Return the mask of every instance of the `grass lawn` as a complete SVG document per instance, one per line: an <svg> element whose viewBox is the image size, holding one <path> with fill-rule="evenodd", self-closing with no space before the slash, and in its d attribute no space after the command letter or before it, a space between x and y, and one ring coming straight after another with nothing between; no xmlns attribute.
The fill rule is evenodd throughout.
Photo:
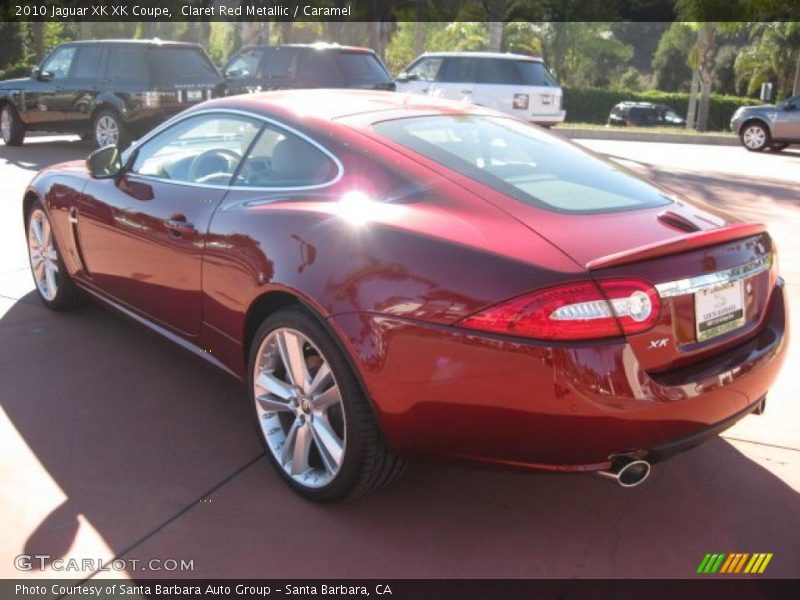
<svg viewBox="0 0 800 600"><path fill-rule="evenodd" d="M555 126L556 129L577 129L596 130L623 131L633 133L665 133L679 135L694 135L717 136L729 137L733 135L730 131L711 131L703 133L693 130L675 127L624 127L614 126L608 127L604 125L592 123L566 122Z"/></svg>

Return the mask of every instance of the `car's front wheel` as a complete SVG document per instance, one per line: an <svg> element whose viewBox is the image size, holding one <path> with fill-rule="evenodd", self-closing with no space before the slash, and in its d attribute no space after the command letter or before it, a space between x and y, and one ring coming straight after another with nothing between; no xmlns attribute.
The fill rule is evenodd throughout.
<svg viewBox="0 0 800 600"><path fill-rule="evenodd" d="M121 149L126 148L129 143L129 137L125 126L116 112L107 108L98 113L94 119L93 128L93 140L96 147L100 148L111 145L117 146Z"/></svg>
<svg viewBox="0 0 800 600"><path fill-rule="evenodd" d="M771 143L769 131L765 125L756 121L745 125L740 134L742 143L747 150L755 152L759 152L765 150Z"/></svg>
<svg viewBox="0 0 800 600"><path fill-rule="evenodd" d="M79 292L67 271L60 254L49 219L41 203L37 200L30 209L27 222L27 235L30 266L38 294L42 302L49 308L55 310L67 310L73 308L79 300Z"/></svg>
<svg viewBox="0 0 800 600"><path fill-rule="evenodd" d="M321 502L332 502L370 491L388 482L402 471L405 462L391 453L384 442L367 398L345 357L331 336L315 317L302 308L287 308L276 312L265 320L257 331L251 346L249 369L250 395L258 430L268 457L279 474L293 489L308 499Z"/></svg>
<svg viewBox="0 0 800 600"><path fill-rule="evenodd" d="M9 104L5 104L0 111L0 128L4 143L8 146L19 146L23 144L26 132L25 126L14 107Z"/></svg>

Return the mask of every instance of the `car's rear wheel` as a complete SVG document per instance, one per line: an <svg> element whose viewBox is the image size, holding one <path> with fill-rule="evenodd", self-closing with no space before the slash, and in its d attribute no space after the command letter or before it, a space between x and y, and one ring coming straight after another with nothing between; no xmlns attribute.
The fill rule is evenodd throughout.
<svg viewBox="0 0 800 600"><path fill-rule="evenodd" d="M79 292L68 273L61 257L49 219L40 202L36 201L33 205L28 215L27 228L27 234L30 266L38 294L45 306L54 310L67 310L74 307L79 299Z"/></svg>
<svg viewBox="0 0 800 600"><path fill-rule="evenodd" d="M771 143L769 131L765 125L757 121L746 124L742 130L741 135L741 139L742 143L747 150L755 152L760 152L767 148Z"/></svg>
<svg viewBox="0 0 800 600"><path fill-rule="evenodd" d="M99 112L94 119L93 130L93 140L96 147L100 148L111 145L117 146L121 149L126 148L129 143L129 139L127 131L118 114L114 110L106 109Z"/></svg>
<svg viewBox="0 0 800 600"><path fill-rule="evenodd" d="M257 331L251 346L249 367L250 395L258 430L268 457L279 474L293 489L308 499L321 502L332 502L370 491L388 482L402 471L405 462L389 451L381 435L368 401L344 355L330 335L315 317L301 308L286 308L267 318Z"/></svg>
<svg viewBox="0 0 800 600"><path fill-rule="evenodd" d="M4 142L8 146L19 146L23 144L26 132L24 124L21 120L15 108L9 104L5 104L0 111L0 129Z"/></svg>

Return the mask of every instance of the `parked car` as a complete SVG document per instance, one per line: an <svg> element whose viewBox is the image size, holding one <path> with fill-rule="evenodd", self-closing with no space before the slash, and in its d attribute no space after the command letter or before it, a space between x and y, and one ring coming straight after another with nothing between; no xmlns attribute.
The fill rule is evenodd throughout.
<svg viewBox="0 0 800 600"><path fill-rule="evenodd" d="M789 144L800 143L800 94L787 99L777 105L768 105L741 107L733 114L730 126L732 131L739 136L743 146L750 151L761 151L768 149L775 151L780 151L786 148Z"/></svg>
<svg viewBox="0 0 800 600"><path fill-rule="evenodd" d="M645 480L653 463L709 438L752 411L758 413L786 355L788 317L772 239L765 228L689 203L559 137L495 111L467 104L377 92L293 90L218 99L190 108L120 153L113 146L94 152L84 165L73 162L45 169L35 177L21 200L32 272L43 304L56 311L74 307L81 289L247 383L254 421L270 462L289 486L311 500L331 501L374 489L400 473L406 456L435 456L572 472L601 471L629 487ZM176 394L167 399L195 410L191 399Z"/></svg>
<svg viewBox="0 0 800 600"><path fill-rule="evenodd" d="M523 120L547 126L563 122L566 114L563 108L563 93L541 58L507 53L472 52L442 52L422 54L396 78L398 91L469 102L506 113Z"/></svg>
<svg viewBox="0 0 800 600"><path fill-rule="evenodd" d="M30 78L0 82L0 126L5 145L22 145L27 131L41 131L81 134L98 146L114 144L124 147L135 137L144 133L181 110L220 94L223 78L200 45L152 40L145 41L97 40L65 43L55 48L31 74Z"/></svg>
<svg viewBox="0 0 800 600"><path fill-rule="evenodd" d="M611 111L608 120L608 125L623 126L635 126L686 127L686 121L667 105L647 102L624 101L614 106Z"/></svg>
<svg viewBox="0 0 800 600"><path fill-rule="evenodd" d="M321 43L311 44L293 44L247 47L231 57L223 71L227 80L226 89L229 95L267 90L302 88L340 88L394 90L395 84L386 68L375 53L367 48Z"/></svg>

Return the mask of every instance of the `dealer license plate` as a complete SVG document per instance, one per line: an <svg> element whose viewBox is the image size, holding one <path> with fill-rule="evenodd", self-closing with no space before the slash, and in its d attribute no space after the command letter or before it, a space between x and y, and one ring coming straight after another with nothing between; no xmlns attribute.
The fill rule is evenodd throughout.
<svg viewBox="0 0 800 600"><path fill-rule="evenodd" d="M697 341L701 342L726 333L745 325L744 306L743 281L739 280L697 292L695 296L695 317Z"/></svg>
<svg viewBox="0 0 800 600"><path fill-rule="evenodd" d="M202 100L203 96L202 90L187 90L187 101L198 101Z"/></svg>

